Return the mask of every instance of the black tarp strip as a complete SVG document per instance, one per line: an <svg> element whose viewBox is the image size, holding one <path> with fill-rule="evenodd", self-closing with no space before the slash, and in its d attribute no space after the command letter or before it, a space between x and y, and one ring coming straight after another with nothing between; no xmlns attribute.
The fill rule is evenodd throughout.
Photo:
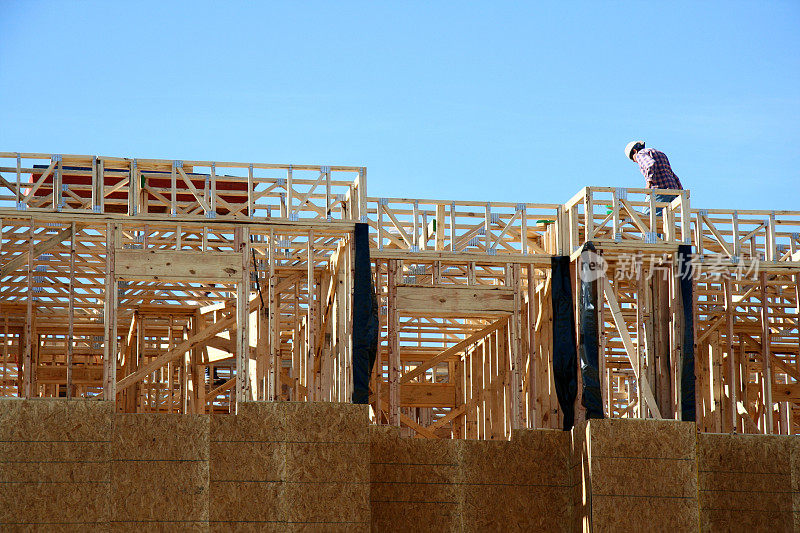
<svg viewBox="0 0 800 533"><path fill-rule="evenodd" d="M568 256L556 256L551 258L552 278L551 296L552 300L553 326L553 363L554 383L558 401L563 414L563 429L566 431L571 429L574 423L574 402L577 395L577 348L576 344L574 311L572 297L572 286L570 278L570 260Z"/></svg>
<svg viewBox="0 0 800 533"><path fill-rule="evenodd" d="M377 301L372 280L368 233L369 229L367 223L356 223L354 231L354 279L352 317L352 325L353 389L352 402L356 404L366 404L369 400L369 383L377 351L379 319Z"/></svg>
<svg viewBox="0 0 800 533"><path fill-rule="evenodd" d="M678 245L678 270L680 282L680 288L684 319L683 324L684 333L682 347L681 398L681 421L696 421L695 392L695 367L694 344L693 305L693 272L691 263L692 245Z"/></svg>
<svg viewBox="0 0 800 533"><path fill-rule="evenodd" d="M602 274L601 258L597 255L595 247L591 242L586 242L583 247L580 258L580 295L579 308L580 318L579 351L581 369L582 387L581 403L586 408L586 419L597 419L604 418L603 411L601 389L599 377L599 349L597 295L598 297L598 275Z"/></svg>

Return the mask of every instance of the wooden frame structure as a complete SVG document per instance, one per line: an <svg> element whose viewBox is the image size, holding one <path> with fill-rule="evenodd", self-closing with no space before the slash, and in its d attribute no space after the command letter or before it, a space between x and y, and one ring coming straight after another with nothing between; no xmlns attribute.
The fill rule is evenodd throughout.
<svg viewBox="0 0 800 533"><path fill-rule="evenodd" d="M352 392L352 348L353 230L356 223L369 224L371 258L380 311L380 344L369 397L375 422L400 426L403 434L429 438L509 439L513 429L562 427L552 371L551 257L572 256L577 300L581 245L593 241L605 264L597 303L603 409L607 417L680 418L680 309L690 305L695 329L697 423L702 431L794 434L800 422L800 212L726 211L691 208L689 191L680 191L672 203L655 202L656 190L586 187L565 204L500 203L367 197L365 167L350 167L140 159L3 152L0 163L0 396L115 398L118 412L234 413L238 405L249 400L348 401ZM694 246L693 301L679 301L677 245Z"/></svg>

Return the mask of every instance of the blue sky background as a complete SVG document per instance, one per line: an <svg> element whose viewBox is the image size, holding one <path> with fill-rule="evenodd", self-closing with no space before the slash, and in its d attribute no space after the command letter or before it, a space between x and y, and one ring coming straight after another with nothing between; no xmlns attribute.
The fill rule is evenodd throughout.
<svg viewBox="0 0 800 533"><path fill-rule="evenodd" d="M524 3L306 2L300 3L190 2L45 2L0 0L0 150L166 158L322 164L367 165L370 196L563 203L584 185L643 187L637 167L622 155L627 141L640 138L667 153L684 186L691 189L693 207L752 209L800 209L800 2L616 2Z"/></svg>

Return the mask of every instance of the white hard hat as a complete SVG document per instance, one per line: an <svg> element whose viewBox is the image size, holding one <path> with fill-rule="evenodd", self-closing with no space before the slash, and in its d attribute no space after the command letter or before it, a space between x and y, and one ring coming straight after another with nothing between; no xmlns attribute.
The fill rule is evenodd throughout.
<svg viewBox="0 0 800 533"><path fill-rule="evenodd" d="M632 153L635 150L642 150L645 146L645 142L640 140L636 141L633 141L627 144L625 150L625 154L629 159L633 160Z"/></svg>

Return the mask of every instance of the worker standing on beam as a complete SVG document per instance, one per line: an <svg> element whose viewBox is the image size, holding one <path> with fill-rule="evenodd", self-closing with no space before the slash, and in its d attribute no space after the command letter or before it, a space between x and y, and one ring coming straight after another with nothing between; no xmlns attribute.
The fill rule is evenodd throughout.
<svg viewBox="0 0 800 533"><path fill-rule="evenodd" d="M668 158L664 153L653 148L645 148L645 141L632 141L625 147L625 153L628 158L637 163L646 181L646 187L654 189L672 189L683 190L682 183L672 170ZM654 199L658 202L670 202L677 197L677 194L656 194ZM657 208L656 214L661 215L662 208ZM645 214L649 214L649 208L645 209Z"/></svg>

